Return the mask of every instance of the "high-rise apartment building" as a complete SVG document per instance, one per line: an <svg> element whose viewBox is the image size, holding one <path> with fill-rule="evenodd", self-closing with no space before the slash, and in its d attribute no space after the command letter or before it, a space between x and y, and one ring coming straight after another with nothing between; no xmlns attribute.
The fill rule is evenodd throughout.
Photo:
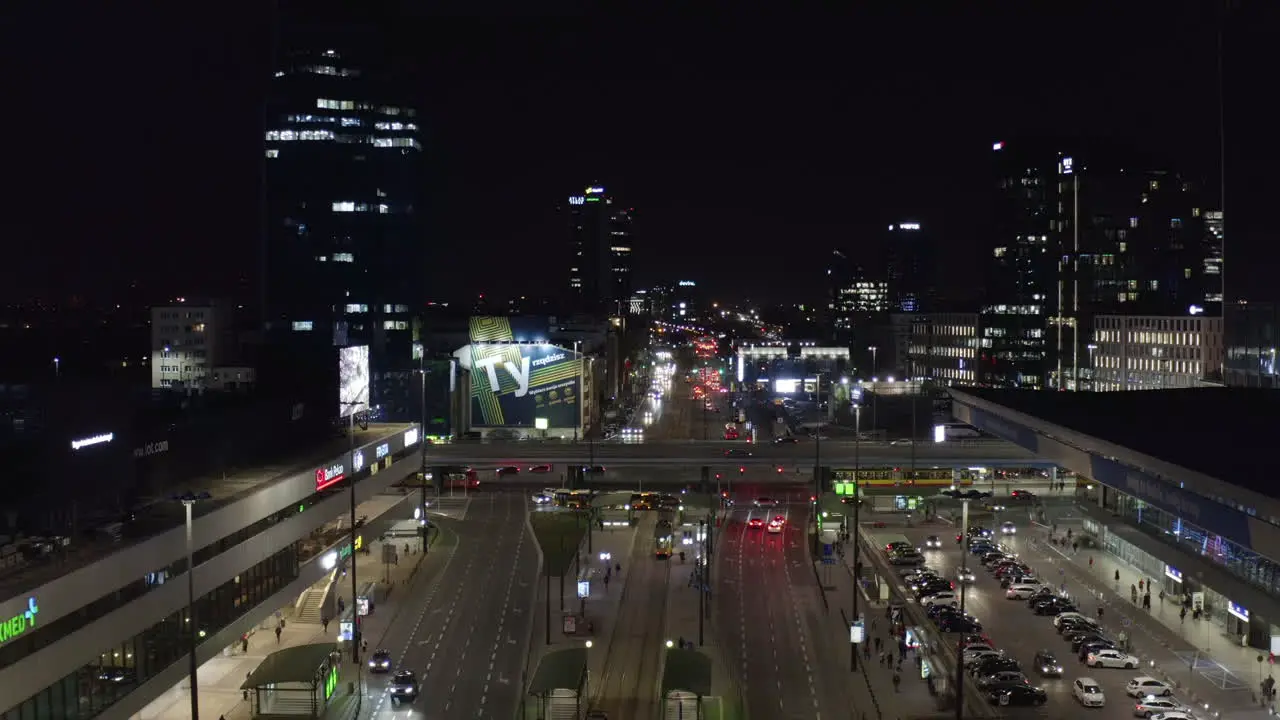
<svg viewBox="0 0 1280 720"><path fill-rule="evenodd" d="M173 389L202 390L214 386L214 368L224 365L233 357L235 332L233 308L227 303L178 299L170 304L152 308L150 328L151 341L150 354L151 387L155 389Z"/></svg>
<svg viewBox="0 0 1280 720"><path fill-rule="evenodd" d="M334 39L314 30L284 38L268 101L266 139L266 228L263 279L265 325L273 342L295 347L371 346L372 363L382 366L385 358L410 359L413 318L424 289L425 244L419 223L421 134L416 110L401 98L393 76L360 59L375 57L357 36L346 30Z"/></svg>
<svg viewBox="0 0 1280 720"><path fill-rule="evenodd" d="M570 305L572 310L586 313L624 314L628 309L632 291L632 252L634 208L621 208L601 185L589 185L581 194L568 197L567 211L570 235L568 250Z"/></svg>
<svg viewBox="0 0 1280 720"><path fill-rule="evenodd" d="M890 285L885 279L868 273L863 267L852 262L843 251L832 251L827 270L829 299L827 307L834 338L838 340L849 340L860 326L864 328L876 317L890 311Z"/></svg>

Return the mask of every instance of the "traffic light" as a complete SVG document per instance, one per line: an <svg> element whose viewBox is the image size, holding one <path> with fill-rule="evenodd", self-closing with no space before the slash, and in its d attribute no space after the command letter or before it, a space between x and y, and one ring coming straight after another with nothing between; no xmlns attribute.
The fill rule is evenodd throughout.
<svg viewBox="0 0 1280 720"><path fill-rule="evenodd" d="M716 473L715 475L715 479L718 481L722 479L722 477L721 473Z"/></svg>
<svg viewBox="0 0 1280 720"><path fill-rule="evenodd" d="M740 476L745 474L745 467L741 467L740 466L739 471Z"/></svg>

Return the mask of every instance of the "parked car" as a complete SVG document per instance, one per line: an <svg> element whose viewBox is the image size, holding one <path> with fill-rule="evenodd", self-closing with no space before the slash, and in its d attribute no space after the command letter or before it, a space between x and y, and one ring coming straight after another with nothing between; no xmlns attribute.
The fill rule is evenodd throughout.
<svg viewBox="0 0 1280 720"><path fill-rule="evenodd" d="M1089 654L1086 658L1086 664L1095 668L1118 668L1133 669L1137 667L1140 661L1139 657L1114 649L1099 649Z"/></svg>
<svg viewBox="0 0 1280 720"><path fill-rule="evenodd" d="M1085 707L1103 707L1105 703L1105 696L1099 683L1091 677L1084 677L1074 680L1072 687L1072 696Z"/></svg>
<svg viewBox="0 0 1280 720"><path fill-rule="evenodd" d="M1141 698L1149 696L1166 697L1172 695L1172 688L1164 682L1149 676L1140 676L1131 680L1126 686L1126 692L1130 697Z"/></svg>

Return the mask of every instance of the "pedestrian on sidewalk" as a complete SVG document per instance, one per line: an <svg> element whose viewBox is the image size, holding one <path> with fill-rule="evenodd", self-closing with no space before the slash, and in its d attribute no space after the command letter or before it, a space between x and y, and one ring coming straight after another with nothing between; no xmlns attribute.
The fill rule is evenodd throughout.
<svg viewBox="0 0 1280 720"><path fill-rule="evenodd" d="M901 675L895 670L892 676L892 682L894 687L895 693L899 692L901 681Z"/></svg>
<svg viewBox="0 0 1280 720"><path fill-rule="evenodd" d="M1165 597L1165 593L1162 588L1159 592L1158 598L1162 608L1163 606Z"/></svg>
<svg viewBox="0 0 1280 720"><path fill-rule="evenodd" d="M607 591L609 583L610 577L607 573L604 577L603 582L605 590Z"/></svg>
<svg viewBox="0 0 1280 720"><path fill-rule="evenodd" d="M622 568L620 563L616 563L615 566L615 570L616 574L621 575L622 571Z"/></svg>
<svg viewBox="0 0 1280 720"><path fill-rule="evenodd" d="M242 648L242 654L247 654L249 645L248 635L247 633L242 636L241 642Z"/></svg>
<svg viewBox="0 0 1280 720"><path fill-rule="evenodd" d="M1114 573L1114 580L1118 588L1118 584L1120 580L1120 574L1118 568Z"/></svg>
<svg viewBox="0 0 1280 720"><path fill-rule="evenodd" d="M279 645L281 641L282 629L278 624L275 630L275 635L277 639Z"/></svg>
<svg viewBox="0 0 1280 720"><path fill-rule="evenodd" d="M876 636L873 641L875 651L879 653L882 649L883 642L881 637Z"/></svg>
<svg viewBox="0 0 1280 720"><path fill-rule="evenodd" d="M1088 560L1090 569L1092 569L1094 565L1094 560L1092 556L1091 557L1090 555Z"/></svg>
<svg viewBox="0 0 1280 720"><path fill-rule="evenodd" d="M1073 541L1072 546L1073 554L1078 554L1079 545L1079 541Z"/></svg>
<svg viewBox="0 0 1280 720"><path fill-rule="evenodd" d="M1138 585L1139 592L1145 589L1145 581L1142 579L1140 579Z"/></svg>
<svg viewBox="0 0 1280 720"><path fill-rule="evenodd" d="M1185 618L1187 613L1187 609L1184 605L1180 610L1179 616L1180 618L1180 624L1185 624Z"/></svg>
<svg viewBox="0 0 1280 720"><path fill-rule="evenodd" d="M1151 595L1149 591L1144 594L1143 599L1143 605L1144 609L1150 611L1151 607Z"/></svg>
<svg viewBox="0 0 1280 720"><path fill-rule="evenodd" d="M322 628L323 632L327 634L327 630L329 623L329 618L326 616L322 616L321 623L322 621Z"/></svg>
<svg viewBox="0 0 1280 720"><path fill-rule="evenodd" d="M338 596L337 603L338 613L341 615L345 610L345 602L342 597Z"/></svg>

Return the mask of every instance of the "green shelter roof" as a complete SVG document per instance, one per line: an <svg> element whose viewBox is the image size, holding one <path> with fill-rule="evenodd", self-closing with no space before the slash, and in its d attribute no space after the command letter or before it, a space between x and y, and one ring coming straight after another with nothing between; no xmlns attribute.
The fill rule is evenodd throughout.
<svg viewBox="0 0 1280 720"><path fill-rule="evenodd" d="M688 650L676 648L669 648L667 654L662 684L662 695L665 699L673 691L686 691L700 697L711 696L711 681L712 669L710 657L697 650Z"/></svg>
<svg viewBox="0 0 1280 720"><path fill-rule="evenodd" d="M337 649L335 643L318 643L285 648L277 651L266 657L241 685L241 689L251 689L273 684L293 682L300 683L318 683L318 672L321 667Z"/></svg>
<svg viewBox="0 0 1280 720"><path fill-rule="evenodd" d="M583 647L571 647L549 653L541 658L529 686L529 693L538 697L557 689L569 689L581 692L587 671L587 649Z"/></svg>

